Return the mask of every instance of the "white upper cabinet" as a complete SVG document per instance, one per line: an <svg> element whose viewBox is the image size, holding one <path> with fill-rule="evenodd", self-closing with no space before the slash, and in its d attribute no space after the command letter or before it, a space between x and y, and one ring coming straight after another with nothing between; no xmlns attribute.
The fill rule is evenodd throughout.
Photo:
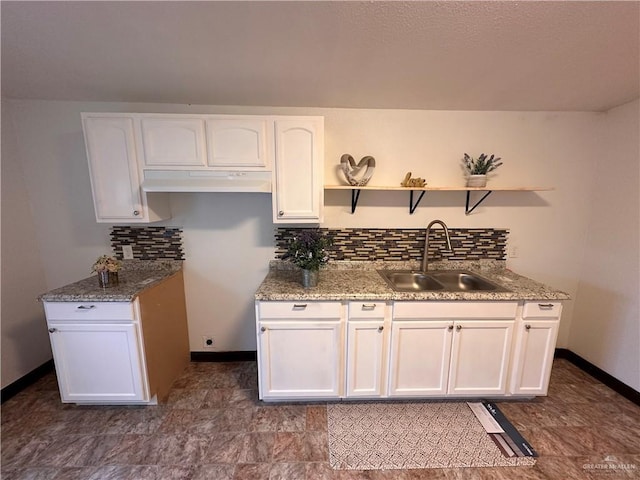
<svg viewBox="0 0 640 480"><path fill-rule="evenodd" d="M287 119L275 118L275 165L273 193L273 217L274 223L318 223L322 221L322 209L324 200L323 175L324 140L324 119L320 117L287 117Z"/></svg>
<svg viewBox="0 0 640 480"><path fill-rule="evenodd" d="M169 169L179 167L206 167L206 161L205 121L201 118L190 118L174 115L159 117L141 117L140 122L140 128L144 162L144 168L154 168Z"/></svg>
<svg viewBox="0 0 640 480"><path fill-rule="evenodd" d="M269 170L271 166L271 154L273 131L270 127L270 123L266 118L250 117L219 117L206 120L206 125L208 152L208 166L213 167L218 167L226 169Z"/></svg>
<svg viewBox="0 0 640 480"><path fill-rule="evenodd" d="M89 166L96 218L97 222L123 222L138 223L155 221L170 217L166 198L160 196L150 199L141 191L138 169L134 127L134 120L127 116L109 116L89 114L82 114L83 126Z"/></svg>

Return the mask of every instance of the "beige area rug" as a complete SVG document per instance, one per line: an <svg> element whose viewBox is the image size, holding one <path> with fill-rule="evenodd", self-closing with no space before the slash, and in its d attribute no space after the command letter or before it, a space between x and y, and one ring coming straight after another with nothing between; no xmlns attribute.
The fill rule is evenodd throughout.
<svg viewBox="0 0 640 480"><path fill-rule="evenodd" d="M465 402L392 402L388 403L372 402L368 403L344 403L327 405L330 460L331 467L335 469L356 469L360 470L391 469L473 467L512 466L530 466L535 464L535 459L530 457L505 458Z"/></svg>

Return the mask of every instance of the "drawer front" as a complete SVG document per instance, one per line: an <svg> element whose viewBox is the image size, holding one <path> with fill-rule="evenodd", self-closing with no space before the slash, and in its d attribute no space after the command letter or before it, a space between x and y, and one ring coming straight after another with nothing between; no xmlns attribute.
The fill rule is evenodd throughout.
<svg viewBox="0 0 640 480"><path fill-rule="evenodd" d="M394 302L393 319L420 319L433 318L437 319L450 318L454 319L475 318L479 319L483 318L500 319L500 318L511 319L515 319L518 303L516 302L476 302L463 301L459 302Z"/></svg>
<svg viewBox="0 0 640 480"><path fill-rule="evenodd" d="M289 318L331 318L333 319L341 317L342 306L340 302L296 301L298 302L259 302L260 319L265 319L270 318L274 319Z"/></svg>
<svg viewBox="0 0 640 480"><path fill-rule="evenodd" d="M562 306L561 302L552 302L540 301L538 302L526 302L523 309L523 318L559 318L561 313Z"/></svg>
<svg viewBox="0 0 640 480"><path fill-rule="evenodd" d="M135 320L133 303L129 302L44 302L45 313L48 321L53 320L67 320L71 321L80 320Z"/></svg>
<svg viewBox="0 0 640 480"><path fill-rule="evenodd" d="M351 301L348 305L348 315L350 319L361 318L371 319L374 318L385 318L386 304L385 302Z"/></svg>

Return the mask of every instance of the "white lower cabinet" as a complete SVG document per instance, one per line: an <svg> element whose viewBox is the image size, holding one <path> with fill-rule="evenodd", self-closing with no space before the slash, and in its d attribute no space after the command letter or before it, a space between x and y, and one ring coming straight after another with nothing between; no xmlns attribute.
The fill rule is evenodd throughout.
<svg viewBox="0 0 640 480"><path fill-rule="evenodd" d="M389 395L394 397L433 396L476 396L490 394L505 395L510 360L512 333L517 310L517 302L395 302L394 307L389 372Z"/></svg>
<svg viewBox="0 0 640 480"><path fill-rule="evenodd" d="M339 302L256 302L260 398L270 400L339 398L494 397L513 395L545 395L547 389L557 334L560 304L551 308L545 303L540 311L519 302L418 302L370 303L353 301L343 305Z"/></svg>
<svg viewBox="0 0 640 480"><path fill-rule="evenodd" d="M468 320L464 321L456 321L454 326L449 375L448 394L458 396L502 395L506 393L512 342L512 336L514 321L504 320L489 321L485 320Z"/></svg>
<svg viewBox="0 0 640 480"><path fill-rule="evenodd" d="M149 393L145 378L139 325L133 322L115 323L94 322L90 323L72 323L50 321L49 326L50 337L62 402L131 402L149 400Z"/></svg>
<svg viewBox="0 0 640 480"><path fill-rule="evenodd" d="M143 291L133 302L83 302L43 301L56 373L62 402L66 403L107 404L141 404L165 401L172 384L189 362L189 351L186 312L182 271Z"/></svg>
<svg viewBox="0 0 640 480"><path fill-rule="evenodd" d="M347 346L346 397L369 397L376 398L385 395L386 366L389 334L387 307L384 302L350 302L349 307L349 319L347 325Z"/></svg>
<svg viewBox="0 0 640 480"><path fill-rule="evenodd" d="M311 302L301 303L277 302L264 304L265 308L257 306L259 313L258 329L259 387L261 399L337 398L342 396L343 368L343 323L341 316L341 303Z"/></svg>
<svg viewBox="0 0 640 480"><path fill-rule="evenodd" d="M523 318L518 322L510 386L511 393L515 395L546 395L551 372L560 319L561 304L557 302L548 303L528 302L523 309Z"/></svg>
<svg viewBox="0 0 640 480"><path fill-rule="evenodd" d="M392 323L390 359L389 370L389 396L415 396L441 396L447 393L450 354L451 350L452 321L407 321L399 320Z"/></svg>

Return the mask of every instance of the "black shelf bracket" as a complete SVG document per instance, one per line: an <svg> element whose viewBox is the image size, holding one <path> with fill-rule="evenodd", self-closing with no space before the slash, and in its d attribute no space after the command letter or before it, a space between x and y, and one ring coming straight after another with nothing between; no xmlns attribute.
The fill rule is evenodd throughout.
<svg viewBox="0 0 640 480"><path fill-rule="evenodd" d="M409 210L410 214L413 214L418 206L423 197L426 192L426 190L422 190L414 204L414 190L410 190L410 206Z"/></svg>
<svg viewBox="0 0 640 480"><path fill-rule="evenodd" d="M359 198L361 191L361 189L355 189L355 188L351 190L351 211L352 215L355 212Z"/></svg>
<svg viewBox="0 0 640 480"><path fill-rule="evenodd" d="M468 215L486 199L492 192L491 190L487 191L473 206L473 207L469 208L471 191L468 190L466 193L466 199L465 214Z"/></svg>

